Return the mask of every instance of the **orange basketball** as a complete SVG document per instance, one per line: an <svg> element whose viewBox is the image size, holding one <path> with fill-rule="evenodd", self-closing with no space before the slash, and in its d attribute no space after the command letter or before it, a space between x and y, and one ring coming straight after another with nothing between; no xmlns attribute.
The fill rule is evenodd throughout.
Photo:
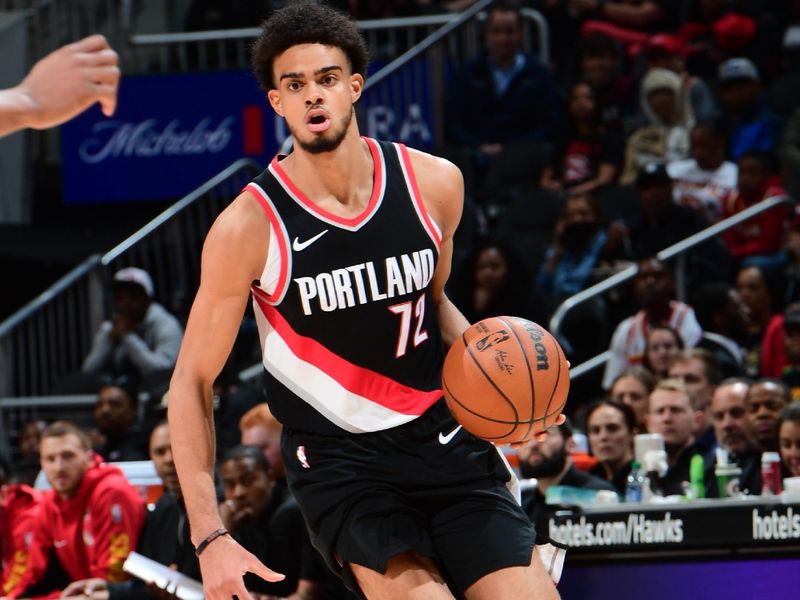
<svg viewBox="0 0 800 600"><path fill-rule="evenodd" d="M485 319L471 325L451 347L444 362L442 378L444 397L455 419L470 433L485 440L500 444L523 442L553 425L564 408L569 390L569 369L563 350L552 335L536 323L517 317L500 316Z"/></svg>

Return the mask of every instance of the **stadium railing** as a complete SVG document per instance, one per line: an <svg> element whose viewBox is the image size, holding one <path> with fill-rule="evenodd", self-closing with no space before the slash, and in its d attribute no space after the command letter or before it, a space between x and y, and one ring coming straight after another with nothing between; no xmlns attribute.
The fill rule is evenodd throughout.
<svg viewBox="0 0 800 600"><path fill-rule="evenodd" d="M752 206L680 241L662 250L657 254L657 258L664 261L675 260L675 274L677 295L680 300L686 300L686 253L701 244L736 226L780 205L794 205L793 199L788 196L782 195L767 198ZM549 323L549 330L555 337L563 341L562 327L565 317L575 308L605 293L626 283L636 276L639 268L635 265L631 265L623 270L572 296L563 301L554 312ZM574 380L603 365L612 354L607 350L570 369L570 378Z"/></svg>

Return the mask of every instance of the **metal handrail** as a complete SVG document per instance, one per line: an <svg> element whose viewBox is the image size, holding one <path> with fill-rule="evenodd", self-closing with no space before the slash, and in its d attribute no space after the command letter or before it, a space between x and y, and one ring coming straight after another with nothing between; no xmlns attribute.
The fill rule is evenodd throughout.
<svg viewBox="0 0 800 600"><path fill-rule="evenodd" d="M656 256L660 260L669 260L684 253L694 247L764 212L782 204L793 205L793 200L785 195L770 197L682 240L660 251ZM564 300L556 310L550 320L549 327L550 332L558 338L561 333L561 326L566 315L576 307L632 279L638 271L637 265L632 265L606 279ZM591 362L594 369L605 361L597 362L601 354L571 369L571 377L575 378L591 369L585 366ZM684 277L681 273L677 277Z"/></svg>
<svg viewBox="0 0 800 600"><path fill-rule="evenodd" d="M258 173L263 167L256 161L249 158L244 158L238 160L172 205L122 242L104 254L101 259L102 265L107 266L124 253L196 201L200 197L207 193L239 170L248 167L253 167Z"/></svg>
<svg viewBox="0 0 800 600"><path fill-rule="evenodd" d="M0 339L7 335L21 323L44 306L54 298L73 285L88 273L101 264L101 256L97 254L89 257L66 274L41 293L0 323Z"/></svg>
<svg viewBox="0 0 800 600"><path fill-rule="evenodd" d="M448 21L445 25L383 67L369 78L365 87L365 91L373 87L392 74L398 69L417 57L439 42L494 2L496 0L480 0Z"/></svg>

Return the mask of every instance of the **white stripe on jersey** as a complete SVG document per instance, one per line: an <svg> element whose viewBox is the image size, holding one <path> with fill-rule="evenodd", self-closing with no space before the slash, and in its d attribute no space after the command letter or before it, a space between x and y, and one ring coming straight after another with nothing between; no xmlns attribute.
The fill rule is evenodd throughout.
<svg viewBox="0 0 800 600"><path fill-rule="evenodd" d="M352 433L362 433L383 430L410 422L419 416L399 413L343 388L340 383L313 364L298 358L269 322L254 299L254 309L261 340L263 341L262 354L266 370L293 393L337 426Z"/></svg>

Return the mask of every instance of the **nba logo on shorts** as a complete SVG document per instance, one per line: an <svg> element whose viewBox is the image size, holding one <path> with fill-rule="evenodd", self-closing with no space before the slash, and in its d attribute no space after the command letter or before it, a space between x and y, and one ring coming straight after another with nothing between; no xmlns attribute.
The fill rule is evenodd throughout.
<svg viewBox="0 0 800 600"><path fill-rule="evenodd" d="M301 445L297 447L296 454L298 460L303 468L310 469L310 466L307 460L305 452L305 447Z"/></svg>

